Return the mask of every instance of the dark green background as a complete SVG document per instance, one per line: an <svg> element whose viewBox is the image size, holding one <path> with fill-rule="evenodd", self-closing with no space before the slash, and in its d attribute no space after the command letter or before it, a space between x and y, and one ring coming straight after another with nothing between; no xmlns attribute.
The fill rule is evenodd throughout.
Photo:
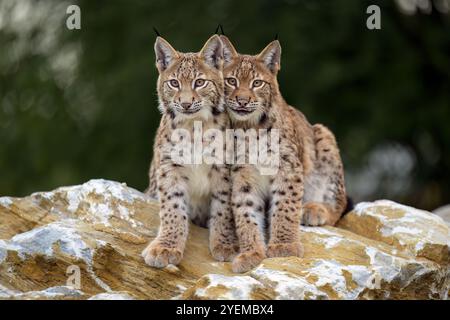
<svg viewBox="0 0 450 320"><path fill-rule="evenodd" d="M347 171L347 186L356 201L388 198L428 209L450 202L450 17L433 7L430 14L419 11L411 15L406 14L392 1L323 0L251 1L132 1L75 1L81 7L82 29L70 31L65 26L67 4L60 1L26 1L0 0L0 171L0 195L22 196L35 191L51 189L61 185L78 184L93 178L120 180L142 191L148 184L147 173L155 131L159 123L155 85L157 74L154 63L152 26L156 27L175 48L181 51L198 51L220 22L238 50L244 53L258 53L278 32L282 47L282 67L279 77L282 92L288 102L303 111L311 122L322 122L335 131ZM366 28L366 7L377 3L381 8L382 30L371 31Z"/></svg>

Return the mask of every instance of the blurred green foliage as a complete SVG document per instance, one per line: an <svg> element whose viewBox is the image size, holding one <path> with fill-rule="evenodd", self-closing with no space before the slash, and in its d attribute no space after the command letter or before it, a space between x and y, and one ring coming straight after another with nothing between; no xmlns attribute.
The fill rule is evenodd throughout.
<svg viewBox="0 0 450 320"><path fill-rule="evenodd" d="M179 51L198 51L220 22L240 53L257 53L278 33L283 49L282 67L279 77L281 90L287 101L304 112L311 122L322 122L336 133L348 175L347 185L358 201L384 197L429 209L450 201L450 17L435 10L428 14L405 15L393 1L335 0L238 1L194 0L181 2L137 0L131 1L75 1L81 8L81 30L68 30L65 24L67 3L54 0L29 1L0 0L0 195L22 196L35 191L84 182L94 177L122 181L142 191L148 184L147 175L154 135L159 123L155 86L157 74L154 64L153 41L153 25ZM373 31L366 29L366 7L377 3L381 8L382 29ZM391 152L384 153L383 146L392 146L404 156L397 159ZM373 185L362 193L361 182ZM392 168L406 168L400 177ZM373 168L381 163L384 169Z"/></svg>

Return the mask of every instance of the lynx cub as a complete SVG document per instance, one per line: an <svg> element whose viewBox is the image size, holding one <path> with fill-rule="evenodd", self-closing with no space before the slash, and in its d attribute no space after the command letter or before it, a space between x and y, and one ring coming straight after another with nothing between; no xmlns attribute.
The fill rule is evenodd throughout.
<svg viewBox="0 0 450 320"><path fill-rule="evenodd" d="M300 242L299 227L300 223L313 226L324 225L334 225L343 213L347 203L344 181L343 167L334 135L322 124L311 125L302 113L286 103L280 93L276 75L280 68L281 47L278 41L273 41L258 55L254 56L238 54L227 37L221 36L224 48L224 71L226 104L233 128L280 129L280 165L278 173L272 176L262 176L254 165L232 165L232 202L236 227L241 253L234 259L232 267L235 272L245 272L258 264L266 257L293 256L302 256L303 248ZM270 224L267 248L264 239L265 209L267 205Z"/></svg>
<svg viewBox="0 0 450 320"><path fill-rule="evenodd" d="M224 165L184 164L175 163L171 157L172 135L175 129L184 129L191 133L191 140L195 121L201 121L203 129L214 128L224 131L229 125L229 120L224 108L224 87L222 69L223 64L222 45L219 36L215 35L210 38L199 53L183 53L176 51L164 38L158 37L155 44L156 64L159 74L157 85L159 104L162 117L154 145L154 154L150 170L150 185L146 193L158 197L160 201L160 225L158 235L142 253L146 263L155 267L163 267L169 264L178 264L182 258L188 234L189 218L201 226L209 223L210 233L210 249L214 258L221 261L230 261L238 250L233 217L230 204L231 190L229 167Z"/></svg>

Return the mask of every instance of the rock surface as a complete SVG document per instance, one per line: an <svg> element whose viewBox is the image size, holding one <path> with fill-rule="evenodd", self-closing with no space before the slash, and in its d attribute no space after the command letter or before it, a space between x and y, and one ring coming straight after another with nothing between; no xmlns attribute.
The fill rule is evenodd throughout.
<svg viewBox="0 0 450 320"><path fill-rule="evenodd" d="M156 236L159 222L158 203L124 184L103 180L92 180L80 186L63 187L51 192L36 193L24 198L0 197L0 299L403 299L447 299L450 285L449 249L450 239L449 226L439 217L430 213L385 200L360 204L340 221L337 227L301 227L305 253L303 258L282 258L266 259L260 266L245 274L233 274L230 264L214 261L208 252L208 230L192 225L184 258L181 264L160 270L147 266L139 254L147 243Z"/></svg>
<svg viewBox="0 0 450 320"><path fill-rule="evenodd" d="M439 216L450 226L450 204L433 210L433 213Z"/></svg>

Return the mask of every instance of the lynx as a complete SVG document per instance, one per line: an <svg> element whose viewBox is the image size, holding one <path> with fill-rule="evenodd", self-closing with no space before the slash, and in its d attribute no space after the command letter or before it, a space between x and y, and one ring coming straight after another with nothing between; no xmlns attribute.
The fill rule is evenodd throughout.
<svg viewBox="0 0 450 320"><path fill-rule="evenodd" d="M223 65L222 46L219 36L215 35L209 39L199 53L183 53L176 51L164 38L158 37L155 42L156 64L159 74L157 85L159 108L162 113L162 117L154 145L154 153L149 173L150 183L147 193L160 199L160 225L158 235L142 253L146 263L152 266L162 268L169 264L178 264L182 259L188 233L189 220L203 226L210 225L210 250L214 258L220 261L230 261L238 251L238 245L230 202L231 188L229 166L217 164L181 164L174 162L170 151L173 146L172 135L176 129L186 129L189 133L193 131L195 121L200 121L204 129L213 128L223 131L229 127L229 120L224 105L224 86L222 70Z"/></svg>
<svg viewBox="0 0 450 320"><path fill-rule="evenodd" d="M343 166L334 135L324 126L320 124L311 125L302 113L286 103L281 94L277 80L277 74L280 68L281 46L278 40L272 42L256 56L238 54L227 37L221 36L224 53L225 101L233 128L280 130L279 142L280 166L277 175L261 175L254 165L233 165L231 170L232 186L232 203L240 251L233 261L232 267L235 272L245 272L257 265L266 257L303 256L303 249L300 239L299 224L314 226L334 225L343 213L347 202L344 180ZM266 219L270 224L268 231L269 240L266 246L264 229ZM264 219L266 210L269 218Z"/></svg>

